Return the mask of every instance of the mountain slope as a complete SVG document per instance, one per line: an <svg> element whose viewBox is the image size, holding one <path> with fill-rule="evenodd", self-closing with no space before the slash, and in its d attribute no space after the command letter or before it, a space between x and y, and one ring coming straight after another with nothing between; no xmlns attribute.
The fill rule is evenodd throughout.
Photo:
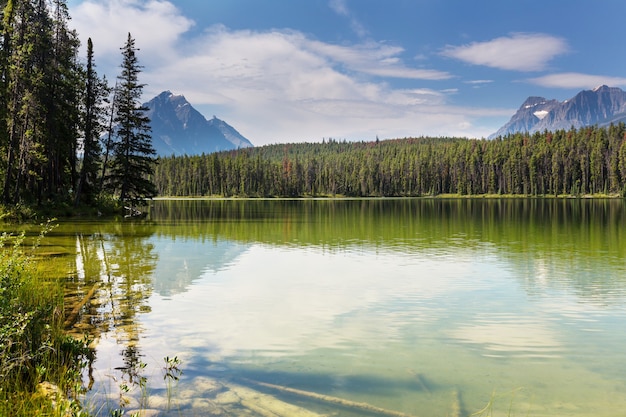
<svg viewBox="0 0 626 417"><path fill-rule="evenodd" d="M626 92L618 88L603 85L592 90L586 90L579 92L574 98L561 102L554 100L547 100L541 97L529 97L507 123L496 132L489 138L522 132L531 133L564 129L577 128L594 125L603 126L621 121L626 121Z"/></svg>
<svg viewBox="0 0 626 417"><path fill-rule="evenodd" d="M151 120L153 146L159 156L182 155L192 155L215 152L225 150L231 150L253 146L253 144L230 125L214 116L211 120L207 119L195 109L191 105L182 95L175 95L169 91L165 91L143 105L149 109L146 114Z"/></svg>

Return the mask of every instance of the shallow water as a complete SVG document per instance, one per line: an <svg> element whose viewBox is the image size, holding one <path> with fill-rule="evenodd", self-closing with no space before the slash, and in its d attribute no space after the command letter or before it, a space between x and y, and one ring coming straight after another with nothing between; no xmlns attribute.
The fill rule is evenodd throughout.
<svg viewBox="0 0 626 417"><path fill-rule="evenodd" d="M626 204L621 200L476 200L380 199L372 200L215 200L153 201L147 219L140 222L62 222L46 241L63 254L73 272L68 282L76 300L97 282L101 283L75 329L95 336L96 358L84 380L91 388L83 401L98 415L110 415L112 410L158 410L159 415L261 415L258 407L287 415L314 413L344 416L364 415L365 410L255 384L263 382L415 416L469 415L487 407L482 415L577 416L616 416L626 410L626 330ZM164 357L176 358L181 374L167 366Z"/></svg>

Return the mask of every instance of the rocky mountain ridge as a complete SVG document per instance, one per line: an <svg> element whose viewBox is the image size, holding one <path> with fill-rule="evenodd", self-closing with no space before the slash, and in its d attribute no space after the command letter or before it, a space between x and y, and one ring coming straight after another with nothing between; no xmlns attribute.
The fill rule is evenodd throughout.
<svg viewBox="0 0 626 417"><path fill-rule="evenodd" d="M570 99L562 102L553 99L549 100L542 97L529 97L506 124L493 134L489 138L524 132L532 133L546 131L553 131L561 129L579 128L593 125L604 126L626 120L626 93L619 88L603 85L591 90L583 90Z"/></svg>
<svg viewBox="0 0 626 417"><path fill-rule="evenodd" d="M145 114L151 119L152 137L152 142L158 156L185 155L196 155L255 146L230 125L214 116L209 121L191 105L183 95L176 95L169 91L164 91L143 105L149 110Z"/></svg>

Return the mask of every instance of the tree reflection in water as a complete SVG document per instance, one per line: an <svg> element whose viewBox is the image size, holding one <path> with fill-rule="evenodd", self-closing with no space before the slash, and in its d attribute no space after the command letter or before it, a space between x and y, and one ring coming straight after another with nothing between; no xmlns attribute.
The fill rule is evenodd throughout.
<svg viewBox="0 0 626 417"><path fill-rule="evenodd" d="M121 365L114 368L114 373L111 377L118 387L121 408L129 404L125 394L137 389L145 391L147 382L141 371L145 368L139 343L142 330L137 315L151 311L147 301L152 293L152 278L158 258L150 239L154 232L154 227L151 223L115 222L88 224L79 224L75 233L76 240L75 273L68 278L66 305L71 308L86 297L95 286L92 297L85 304L70 332L81 339L86 332L94 341L94 347L102 335L106 333L113 336L116 344L122 347L120 353ZM93 361L98 359L95 354L87 370L87 389L91 389L94 383L93 372Z"/></svg>

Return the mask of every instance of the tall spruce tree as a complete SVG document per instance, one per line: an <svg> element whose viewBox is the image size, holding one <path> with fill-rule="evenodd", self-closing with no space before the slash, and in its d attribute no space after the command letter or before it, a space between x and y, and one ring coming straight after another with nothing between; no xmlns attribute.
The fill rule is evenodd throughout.
<svg viewBox="0 0 626 417"><path fill-rule="evenodd" d="M100 180L100 189L104 191L105 187L104 185L108 175L108 169L110 165L110 158L112 153L114 142L114 125L116 110L118 84L117 83L113 89L113 97L108 110L108 123L106 129L106 133L103 139L103 146L104 146L102 158Z"/></svg>
<svg viewBox="0 0 626 417"><path fill-rule="evenodd" d="M22 194L22 186L25 174L32 173L32 163L40 147L37 139L41 132L40 126L42 106L39 101L42 76L42 69L37 59L40 50L37 46L43 44L45 39L49 39L49 32L43 29L46 25L41 16L37 16L35 5L29 1L17 2L9 1L4 10L4 53L6 57L6 69L3 75L5 86L5 100L7 112L5 131L2 144L5 157L4 168L3 200L7 203L20 201ZM36 43L35 33L40 33Z"/></svg>
<svg viewBox="0 0 626 417"><path fill-rule="evenodd" d="M116 95L116 114L115 119L117 140L113 147L113 159L107 184L119 197L120 201L133 203L138 200L155 197L157 189L152 181L156 159L156 152L152 145L150 120L145 114L148 109L142 105L140 101L144 84L139 83L138 76L141 70L136 53L135 41L129 32L126 44L121 48L123 59Z"/></svg>
<svg viewBox="0 0 626 417"><path fill-rule="evenodd" d="M85 87L82 110L82 129L83 135L82 150L83 158L75 194L75 205L79 204L80 200L90 203L99 191L97 180L101 153L100 138L105 129L106 116L105 107L110 91L105 78L99 78L95 69L93 45L90 37L87 44L87 64L85 75Z"/></svg>
<svg viewBox="0 0 626 417"><path fill-rule="evenodd" d="M0 170L0 178L2 178L2 201L6 203L10 201L10 189L11 181L14 170L13 166L14 154L13 142L8 128L11 79L10 62L13 46L14 17L15 11L13 0L8 0L4 6L2 12L2 42L0 50L0 161L2 162Z"/></svg>
<svg viewBox="0 0 626 417"><path fill-rule="evenodd" d="M45 97L46 103L46 137L44 143L45 159L46 163L42 171L44 197L71 201L68 190L73 190L77 181L77 149L80 132L80 117L81 99L84 88L84 67L79 64L78 57L80 43L77 33L69 28L70 17L65 0L41 0L51 17L51 36L52 52L47 67L48 91Z"/></svg>

